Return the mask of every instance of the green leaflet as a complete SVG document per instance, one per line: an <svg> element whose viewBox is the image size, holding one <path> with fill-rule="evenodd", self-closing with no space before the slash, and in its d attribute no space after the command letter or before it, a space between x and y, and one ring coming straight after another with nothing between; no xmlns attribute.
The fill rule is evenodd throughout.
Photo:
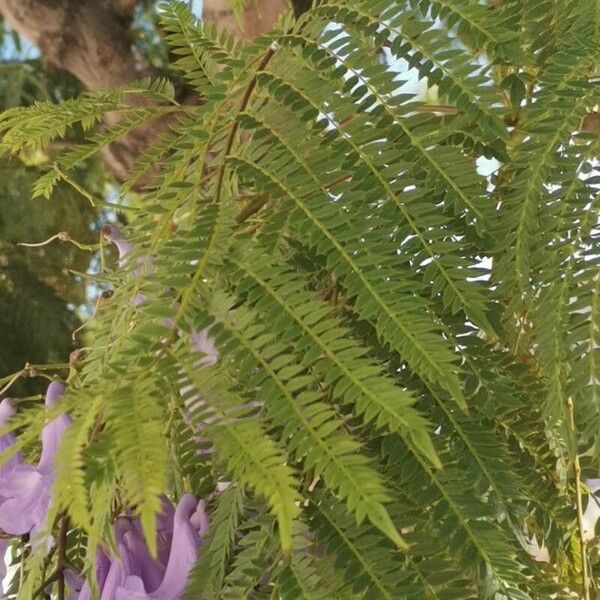
<svg viewBox="0 0 600 600"><path fill-rule="evenodd" d="M382 376L381 369L366 359L366 351L352 342L349 331L332 319L326 305L315 302L313 296L306 290L307 284L291 271L285 271L268 262L261 263L261 256L251 255L245 247L239 254L241 262L234 257L230 259L248 279L241 281L240 292L249 294L251 302L256 303L265 313L267 318L284 323L285 340L294 343L297 350L304 355L305 364L314 368L333 389L333 393L356 405L356 409L366 422L374 421L378 427L385 426L391 431L400 433L432 462L437 467L441 467L426 430L426 422L410 408L414 401L408 393Z"/></svg>

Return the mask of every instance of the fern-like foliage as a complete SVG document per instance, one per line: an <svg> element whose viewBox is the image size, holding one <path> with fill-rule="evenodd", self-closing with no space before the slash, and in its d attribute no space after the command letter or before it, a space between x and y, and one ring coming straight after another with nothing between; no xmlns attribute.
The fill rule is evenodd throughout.
<svg viewBox="0 0 600 600"><path fill-rule="evenodd" d="M89 566L99 543L112 543L111 518L126 506L138 512L151 546L162 492L176 497L188 489L209 498L212 529L189 580L188 598L375 599L425 599L593 597L597 567L582 520L587 490L584 479L599 477L600 385L600 304L598 135L580 132L582 120L600 103L595 67L600 45L600 8L595 0L481 2L477 0L335 0L319 2L299 20L283 16L276 31L245 45L194 19L182 2L164 5L163 29L183 76L203 96L200 105L178 106L168 81L143 82L122 90L91 94L59 105L41 104L0 115L3 151L40 147L74 126L88 129L108 111L123 113L118 126L89 134L89 143L63 155L37 190L43 196L82 161L127 132L171 112L177 117L134 167L124 193L152 166L158 174L137 205L127 232L135 248L121 267L100 276L97 283L115 290L95 314L93 343L74 373L65 404L75 420L61 447L52 516L67 511L78 534L87 537ZM402 87L407 72L438 93L436 102L424 101ZM200 331L214 348L214 364L207 364L193 339ZM42 578L39 559L28 567L31 582ZM132 105L131 94L145 94L144 107ZM493 174L481 169L483 158L493 162Z"/></svg>

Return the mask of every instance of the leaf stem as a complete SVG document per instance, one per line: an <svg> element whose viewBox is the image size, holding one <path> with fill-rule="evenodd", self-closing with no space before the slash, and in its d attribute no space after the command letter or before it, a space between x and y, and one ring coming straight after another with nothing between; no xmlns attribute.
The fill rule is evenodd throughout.
<svg viewBox="0 0 600 600"><path fill-rule="evenodd" d="M220 199L224 180L227 159L232 149L239 126L239 121L237 117L234 121L228 138L223 156L223 161L220 167L218 177L216 189L216 197L217 203ZM275 50L272 46L265 54L258 67L255 74L248 85L243 96L240 107L238 111L238 115L246 110L251 97L257 83L257 76L268 64L275 54Z"/></svg>
<svg viewBox="0 0 600 600"><path fill-rule="evenodd" d="M47 586L56 581L58 576L57 572L55 570L49 578L42 582L42 584L36 589L32 595L32 600L38 597L42 596Z"/></svg>
<svg viewBox="0 0 600 600"><path fill-rule="evenodd" d="M575 424L573 400L570 396L567 401L567 405L569 413L570 427L574 446L573 455L575 482L577 519L580 548L580 553L582 580L582 598L585 600L590 600L590 590L586 548L587 550L587 546L584 534L583 505L581 483L581 467L577 447L576 428Z"/></svg>
<svg viewBox="0 0 600 600"><path fill-rule="evenodd" d="M11 388L13 384L20 378L26 376L26 371L27 370L23 369L15 374L2 379L0 382L8 381L4 387L0 391L0 397Z"/></svg>
<svg viewBox="0 0 600 600"><path fill-rule="evenodd" d="M55 240L58 240L64 242L68 242L74 245L81 250L95 252L100 248L100 244L84 244L75 240L70 237L69 233L65 231L62 231L41 242L34 243L22 242L17 243L19 246L32 247L41 247L49 244Z"/></svg>

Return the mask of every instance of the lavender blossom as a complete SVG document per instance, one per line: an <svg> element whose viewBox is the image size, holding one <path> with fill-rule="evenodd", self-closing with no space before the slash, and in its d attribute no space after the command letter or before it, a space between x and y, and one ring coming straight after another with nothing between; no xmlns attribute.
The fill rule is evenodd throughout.
<svg viewBox="0 0 600 600"><path fill-rule="evenodd" d="M68 578L66 577L67 582L73 591L69 596L69 600L93 600L93 595L89 584L80 576L70 572ZM96 556L96 581L101 591L104 586L111 566L111 562L109 558L102 549L98 549Z"/></svg>
<svg viewBox="0 0 600 600"><path fill-rule="evenodd" d="M16 412L15 403L10 399L5 399L0 404L0 428L5 427ZM22 463L22 457L19 451L9 459L1 464L0 465L0 479L2 478L3 474L13 469L18 465ZM8 433L0 437L0 455L11 448L15 443L15 438L12 433ZM0 489L0 503L2 500L2 489Z"/></svg>
<svg viewBox="0 0 600 600"><path fill-rule="evenodd" d="M205 510L205 503L196 499L192 494L185 494L174 512L169 500L163 499L163 513L157 517L158 553L156 560L151 557L141 532L141 528L138 520L124 517L118 519L115 525L115 534L119 556L108 558L103 554L104 561L101 568L97 568L97 582L100 589L100 600L179 600L185 589L189 573L196 561L202 537L208 532L208 520ZM77 588L72 596L72 600L92 600L89 584L85 583L79 593ZM163 546L168 539L170 547Z"/></svg>
<svg viewBox="0 0 600 600"><path fill-rule="evenodd" d="M5 427L10 419L16 413L15 405L11 400L5 399L0 404L0 428ZM9 547L9 541L5 538L0 537L0 582L6 577L7 571L5 557L7 551ZM21 453L17 453L8 460L0 464L0 481L2 481L4 475L22 462ZM11 448L15 442L15 438L12 433L8 433L0 437L0 455ZM0 505L6 498L3 493L3 488L0 488Z"/></svg>
<svg viewBox="0 0 600 600"><path fill-rule="evenodd" d="M136 525L132 519L122 517L117 520L114 527L117 546L119 553L119 558L110 557L101 549L97 552L96 569L96 582L100 591L100 600L114 600L117 588L123 584L130 573L135 573L142 577L147 577L151 581L160 582L162 576L156 574L160 569L159 565L154 563L149 554L143 538L137 539ZM80 581L74 580L70 585L75 589L69 600L92 600L92 594L89 582L84 582L82 586Z"/></svg>
<svg viewBox="0 0 600 600"><path fill-rule="evenodd" d="M102 233L106 240L116 245L118 251L120 263L122 265L126 258L133 248L132 243L124 237L119 228L114 225L107 224L102 229Z"/></svg>
<svg viewBox="0 0 600 600"><path fill-rule="evenodd" d="M126 578L125 585L117 588L114 600L178 600L185 590L189 573L196 562L198 549L200 544L200 531L206 532L206 516L203 502L199 502L192 494L185 494L181 500L174 514L173 539L169 559L163 579L159 586L153 590L145 585L143 579L136 575L132 575Z"/></svg>
<svg viewBox="0 0 600 600"><path fill-rule="evenodd" d="M121 518L115 524L117 542L117 546L119 553L119 558L111 558L110 564L104 584L101 590L100 600L114 600L118 588L122 586L132 572L139 576L142 571L142 564L146 558L146 553L139 557L129 548L125 540L126 535L132 530L133 526L130 520L125 518Z"/></svg>
<svg viewBox="0 0 600 600"><path fill-rule="evenodd" d="M63 414L55 418L44 427L42 434L42 452L37 467L24 463L21 455L17 454L0 467L0 529L10 535L21 535L28 534L33 538L44 529L50 501L50 490L54 476L54 457L64 431L71 423L70 417ZM45 402L47 408L54 406L65 391L65 385L59 382L53 382L48 386ZM0 425L4 425L14 413L14 406L5 399L0 405ZM7 449L15 443L14 436L10 434L0 440L0 448ZM45 543L50 542L47 537Z"/></svg>

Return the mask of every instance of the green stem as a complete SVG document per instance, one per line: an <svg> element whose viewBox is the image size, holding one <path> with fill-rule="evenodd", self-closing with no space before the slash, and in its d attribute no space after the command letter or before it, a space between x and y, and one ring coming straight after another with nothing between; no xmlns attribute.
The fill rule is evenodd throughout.
<svg viewBox="0 0 600 600"><path fill-rule="evenodd" d="M590 600L590 590L586 546L587 546L584 534L583 507L581 480L581 469L577 445L576 428L575 424L573 400L570 396L567 401L567 405L569 413L570 426L573 443L573 457L576 495L576 503L578 530L580 547L580 553L582 580L582 598L585 600Z"/></svg>
<svg viewBox="0 0 600 600"><path fill-rule="evenodd" d="M7 381L6 385L0 390L0 396L6 392L16 381L25 375L25 370L20 370L20 371L12 375L6 377L0 380L0 385L6 381Z"/></svg>

